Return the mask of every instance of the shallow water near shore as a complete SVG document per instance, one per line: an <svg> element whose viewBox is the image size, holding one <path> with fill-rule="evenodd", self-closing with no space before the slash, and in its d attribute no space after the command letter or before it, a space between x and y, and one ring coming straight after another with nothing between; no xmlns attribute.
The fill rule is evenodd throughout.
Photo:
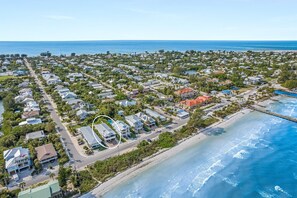
<svg viewBox="0 0 297 198"><path fill-rule="evenodd" d="M220 134L212 135L198 144L184 151L152 168L145 171L141 174L123 183L108 193L103 197L205 197L297 197L297 124L283 119L256 112L252 112L244 116L234 123L223 129L216 129L224 132ZM284 97L281 101L270 104L268 108L275 112L294 117L297 117L297 99Z"/></svg>

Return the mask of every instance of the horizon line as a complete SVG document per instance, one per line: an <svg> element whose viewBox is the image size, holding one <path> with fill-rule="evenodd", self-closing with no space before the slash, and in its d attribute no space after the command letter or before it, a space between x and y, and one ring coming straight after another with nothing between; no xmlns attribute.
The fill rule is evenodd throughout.
<svg viewBox="0 0 297 198"><path fill-rule="evenodd" d="M127 39L120 40L122 39L107 39L105 40L35 40L37 41L31 40L17 40L1 41L0 39L0 42L87 42L106 41L222 41L241 42L245 41L256 42L264 42L262 41L270 42L268 41L277 42L283 42L288 41L293 42L297 42L297 38L296 40L284 40L286 39L280 40L257 40L248 40L250 39L245 40L235 39L236 40L225 39L219 40L215 39L203 40L198 40L192 39L194 40L186 39L178 39L174 40L168 39L155 39L157 40L151 39L137 39L133 40Z"/></svg>

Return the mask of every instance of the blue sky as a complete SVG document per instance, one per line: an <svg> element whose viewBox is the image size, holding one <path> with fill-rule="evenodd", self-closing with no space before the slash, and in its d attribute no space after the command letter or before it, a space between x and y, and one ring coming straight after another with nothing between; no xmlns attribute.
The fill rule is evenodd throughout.
<svg viewBox="0 0 297 198"><path fill-rule="evenodd" d="M1 9L0 14L1 21L0 28L0 41L39 41L44 40L48 41L69 40L297 40L297 0L103 0L0 0Z"/></svg>

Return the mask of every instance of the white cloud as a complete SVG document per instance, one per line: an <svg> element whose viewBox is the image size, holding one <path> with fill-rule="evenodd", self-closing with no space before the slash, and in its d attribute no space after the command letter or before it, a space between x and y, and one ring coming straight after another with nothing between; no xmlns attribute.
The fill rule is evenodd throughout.
<svg viewBox="0 0 297 198"><path fill-rule="evenodd" d="M71 16L59 15L48 15L44 17L50 19L55 20L71 20L75 19L75 18Z"/></svg>

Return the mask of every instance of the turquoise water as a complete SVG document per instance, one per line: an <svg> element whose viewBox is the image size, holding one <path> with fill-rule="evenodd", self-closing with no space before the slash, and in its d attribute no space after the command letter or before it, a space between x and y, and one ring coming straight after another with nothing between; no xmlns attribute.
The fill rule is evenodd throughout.
<svg viewBox="0 0 297 198"><path fill-rule="evenodd" d="M290 92L286 92L281 90L276 90L274 93L278 95L285 95L293 97L296 97L297 99L297 93Z"/></svg>
<svg viewBox="0 0 297 198"><path fill-rule="evenodd" d="M56 55L65 54L69 55L73 52L80 54L88 54L105 53L108 51L116 53L125 53L146 52L144 51L154 52L162 49L171 51L172 50L178 51L195 50L203 51L214 50L242 51L253 50L297 50L297 41L144 41L138 40L140 41L81 41L37 42L0 42L0 54L7 54L24 53L33 56L39 55L42 52L49 51Z"/></svg>
<svg viewBox="0 0 297 198"><path fill-rule="evenodd" d="M186 150L124 183L111 191L104 196L109 198L120 197L142 197L146 198L165 197L180 197L184 198L193 197L220 197L224 198L237 197L297 197L297 124L289 121L256 112L253 112L246 115L235 123L224 129L224 133L216 136L212 136L195 146ZM269 108L273 111L287 115L297 117L297 99L284 97L281 102L271 104Z"/></svg>

